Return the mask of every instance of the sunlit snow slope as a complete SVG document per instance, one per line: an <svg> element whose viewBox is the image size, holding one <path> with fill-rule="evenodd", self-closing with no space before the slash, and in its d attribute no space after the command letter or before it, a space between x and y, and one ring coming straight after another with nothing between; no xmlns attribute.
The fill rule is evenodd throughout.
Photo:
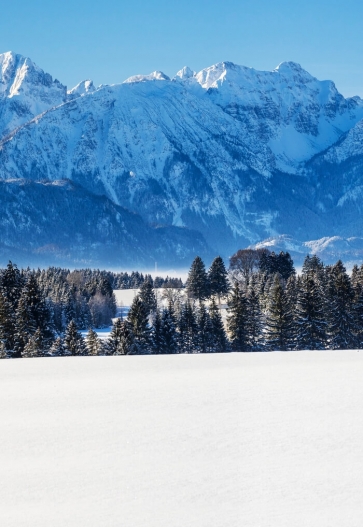
<svg viewBox="0 0 363 527"><path fill-rule="evenodd" d="M68 178L96 194L104 194L115 203L141 215L149 223L198 229L214 251L227 256L240 247L283 234L293 236L301 242L335 236L359 237L363 213L360 207L363 186L362 137L363 101L358 97L344 99L332 81L316 79L295 62L284 62L272 71L261 71L227 62L218 63L196 73L186 66L171 79L162 72L132 76L122 84L96 87L88 79L69 90L26 58L11 52L0 55L0 179L56 180Z"/></svg>
<svg viewBox="0 0 363 527"><path fill-rule="evenodd" d="M26 359L0 362L0 418L1 422L0 475L1 496L0 511L1 525L8 527L120 527L343 527L362 526L363 444L362 404L363 392L363 355L356 351L311 352L174 356Z"/></svg>

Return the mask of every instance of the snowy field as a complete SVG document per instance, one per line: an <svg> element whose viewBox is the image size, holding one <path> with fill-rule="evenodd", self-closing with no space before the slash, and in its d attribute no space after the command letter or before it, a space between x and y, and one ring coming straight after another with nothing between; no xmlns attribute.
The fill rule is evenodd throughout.
<svg viewBox="0 0 363 527"><path fill-rule="evenodd" d="M363 520L363 352L317 352L163 356L48 358L0 361L0 526L5 527L316 527L362 527Z"/></svg>

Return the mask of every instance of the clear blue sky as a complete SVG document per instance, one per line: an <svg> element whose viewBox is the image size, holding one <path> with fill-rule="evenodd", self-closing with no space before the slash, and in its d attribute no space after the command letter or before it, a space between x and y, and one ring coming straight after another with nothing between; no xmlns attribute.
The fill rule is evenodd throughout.
<svg viewBox="0 0 363 527"><path fill-rule="evenodd" d="M87 0L3 0L0 11L0 51L14 51L30 57L37 64L69 87L86 78L94 79L95 85L121 82L131 75L161 70L172 77L184 64L198 70L220 61L226 60L260 69L270 70L286 59L296 61L318 78L334 80L339 90L346 96L358 94L363 96L363 29L363 0L229 0L192 0L188 3L182 0Z"/></svg>

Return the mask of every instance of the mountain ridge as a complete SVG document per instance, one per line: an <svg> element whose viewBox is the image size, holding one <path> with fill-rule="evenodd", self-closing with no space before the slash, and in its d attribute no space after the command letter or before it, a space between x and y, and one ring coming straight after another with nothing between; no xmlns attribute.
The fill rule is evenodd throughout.
<svg viewBox="0 0 363 527"><path fill-rule="evenodd" d="M272 71L265 72L224 61L196 73L186 66L171 78L161 72L130 77L120 84L95 87L91 81L83 81L69 90L37 67L25 66L31 75L12 97L0 97L0 124L7 134L0 139L0 176L3 180L21 178L35 181L69 179L95 194L104 194L115 203L141 215L147 223L159 223L196 229L204 236L211 247L226 256L238 248L274 236L285 234L305 240L336 236L357 237L361 218L359 198L363 193L361 175L363 164L363 101L358 97L344 99L332 81L319 81L295 62L283 62ZM38 96L44 103L48 86L51 93L47 98L53 106L27 120L28 114L11 116L11 99L22 98L23 105L30 89L32 102ZM22 69L28 59L16 58ZM31 90L33 80L38 79L40 85ZM21 124L8 131L17 119ZM63 99L60 103L56 96L61 91Z"/></svg>

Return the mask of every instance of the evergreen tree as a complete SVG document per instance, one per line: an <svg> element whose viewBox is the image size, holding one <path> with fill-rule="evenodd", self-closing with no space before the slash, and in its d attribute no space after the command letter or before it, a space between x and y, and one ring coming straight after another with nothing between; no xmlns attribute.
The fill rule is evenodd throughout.
<svg viewBox="0 0 363 527"><path fill-rule="evenodd" d="M197 321L198 327L198 344L199 352L204 353L210 353L215 351L214 347L215 343L213 337L213 328L210 316L204 304L201 304L199 309Z"/></svg>
<svg viewBox="0 0 363 527"><path fill-rule="evenodd" d="M277 350L287 350L291 347L292 327L292 322L293 320L289 305L287 301L286 295L280 282L278 275L275 275L274 284L271 290L268 306L266 321L266 342L269 349L274 351Z"/></svg>
<svg viewBox="0 0 363 527"><path fill-rule="evenodd" d="M162 321L160 313L158 309L155 314L154 321L152 329L152 350L154 354L158 354L162 353L163 344L162 325Z"/></svg>
<svg viewBox="0 0 363 527"><path fill-rule="evenodd" d="M135 339L135 345L138 349L138 353L143 354L151 352L151 330L149 325L148 314L148 309L138 295L134 299L127 317L127 319L131 326Z"/></svg>
<svg viewBox="0 0 363 527"><path fill-rule="evenodd" d="M194 353L199 352L199 334L196 313L195 307L191 303L189 300L183 305L180 315L179 322L179 337L180 353Z"/></svg>
<svg viewBox="0 0 363 527"><path fill-rule="evenodd" d="M228 294L230 287L228 279L228 274L223 261L221 257L219 256L214 259L208 272L209 294L218 298L218 302L220 305L220 300L222 296L226 296Z"/></svg>
<svg viewBox="0 0 363 527"><path fill-rule="evenodd" d="M161 341L159 351L159 353L168 354L174 354L178 353L179 349L179 339L178 334L176 329L175 318L172 308L163 310L161 320Z"/></svg>
<svg viewBox="0 0 363 527"><path fill-rule="evenodd" d="M87 355L87 350L84 339L81 334L78 330L75 322L72 320L68 325L65 333L64 340L65 346L67 350L72 356Z"/></svg>
<svg viewBox="0 0 363 527"><path fill-rule="evenodd" d="M326 332L327 327L325 319L324 306L324 301L321 288L319 286L318 276L312 271L308 271L302 276L296 304L296 349L324 349L327 337Z"/></svg>
<svg viewBox="0 0 363 527"><path fill-rule="evenodd" d="M156 297L154 292L153 285L151 280L145 280L140 289L139 296L145 307L148 314L149 315L156 311L157 305Z"/></svg>
<svg viewBox="0 0 363 527"><path fill-rule="evenodd" d="M20 298L21 292L24 285L24 279L16 265L9 261L9 262L6 268L3 272L1 276L0 284L2 292L4 296L14 312L17 308L18 302Z"/></svg>
<svg viewBox="0 0 363 527"><path fill-rule="evenodd" d="M14 349L15 325L15 317L11 305L3 294L0 289L0 340L3 344L4 351L10 351Z"/></svg>
<svg viewBox="0 0 363 527"><path fill-rule="evenodd" d="M198 255L194 260L192 264L188 275L187 284L187 290L189 298L195 299L201 302L208 298L209 294L209 288L208 277L205 268L205 266L201 258Z"/></svg>
<svg viewBox="0 0 363 527"><path fill-rule="evenodd" d="M232 350L240 352L247 351L248 347L247 340L247 301L245 295L241 290L238 283L236 282L233 287L228 302L228 311L227 324Z"/></svg>
<svg viewBox="0 0 363 527"><path fill-rule="evenodd" d="M61 337L57 337L50 347L48 352L48 356L55 357L61 356L65 356L70 354L67 349L66 349L62 338Z"/></svg>
<svg viewBox="0 0 363 527"><path fill-rule="evenodd" d="M263 345L263 323L262 314L257 287L256 280L253 275L247 291L246 302L246 338L248 349L251 351L258 351L262 349Z"/></svg>
<svg viewBox="0 0 363 527"><path fill-rule="evenodd" d="M357 330L355 324L354 309L353 307L354 293L349 277L342 262L339 260L336 264L329 269L327 274L328 282L328 310L327 314L330 345L333 349L347 349L356 347L356 341L355 337Z"/></svg>
<svg viewBox="0 0 363 527"><path fill-rule="evenodd" d="M229 344L228 340L222 319L219 309L213 298L209 308L209 313L211 324L211 330L213 341L213 345L211 351L221 353L229 351Z"/></svg>
<svg viewBox="0 0 363 527"><path fill-rule="evenodd" d="M30 336L22 351L21 356L26 358L39 357L43 356L43 342L42 333L38 327L34 334Z"/></svg>
<svg viewBox="0 0 363 527"><path fill-rule="evenodd" d="M99 354L101 350L101 343L96 332L91 328L90 328L85 339L88 352L89 355L99 355Z"/></svg>
<svg viewBox="0 0 363 527"><path fill-rule="evenodd" d="M140 349L135 341L135 337L133 331L132 326L128 320L117 319L112 329L108 343L108 354L117 355L127 355L136 354L140 353Z"/></svg>

